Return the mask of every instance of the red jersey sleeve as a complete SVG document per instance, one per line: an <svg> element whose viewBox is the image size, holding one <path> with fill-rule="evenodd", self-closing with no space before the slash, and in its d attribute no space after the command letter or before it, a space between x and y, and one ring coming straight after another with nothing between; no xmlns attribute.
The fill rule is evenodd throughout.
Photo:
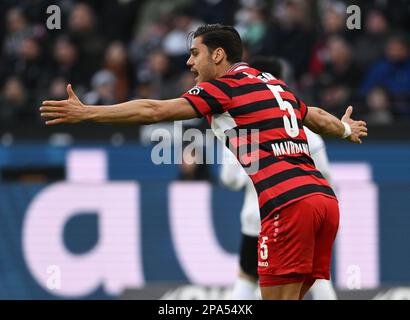
<svg viewBox="0 0 410 320"><path fill-rule="evenodd" d="M298 99L298 102L301 115L302 120L304 119L306 115L308 110L306 105L302 100Z"/></svg>
<svg viewBox="0 0 410 320"><path fill-rule="evenodd" d="M230 106L232 101L231 88L225 83L221 81L217 80L212 80L212 81L200 83L181 96L188 100L197 113L199 117L215 114L220 114L225 112Z"/></svg>

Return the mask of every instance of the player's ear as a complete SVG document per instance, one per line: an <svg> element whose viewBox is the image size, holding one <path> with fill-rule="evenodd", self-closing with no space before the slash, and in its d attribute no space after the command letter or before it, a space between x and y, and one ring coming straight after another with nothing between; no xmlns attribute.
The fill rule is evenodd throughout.
<svg viewBox="0 0 410 320"><path fill-rule="evenodd" d="M226 56L225 52L221 47L217 48L213 51L212 56L213 60L215 64L219 64L223 61Z"/></svg>

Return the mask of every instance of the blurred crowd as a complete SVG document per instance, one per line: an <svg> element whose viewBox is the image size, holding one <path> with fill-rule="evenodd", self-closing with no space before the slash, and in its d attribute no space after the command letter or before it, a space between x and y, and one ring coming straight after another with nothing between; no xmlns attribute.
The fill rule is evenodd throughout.
<svg viewBox="0 0 410 320"><path fill-rule="evenodd" d="M175 98L195 85L192 76L186 66L189 33L202 23L221 23L234 25L242 36L245 46L244 61L256 56L274 56L282 59L286 65L285 79L293 90L310 105L320 106L339 117L347 105L352 104L357 112L371 124L389 124L410 119L410 1L395 0L355 1L307 0L131 0L93 0L87 1L65 0L0 0L0 124L40 122L37 109L43 99L66 99L66 84L70 82L84 103L91 104L112 104L135 98ZM351 4L359 5L361 10L361 30L346 28L346 8ZM47 7L54 4L61 8L61 29L47 30ZM203 125L194 121L190 125Z"/></svg>

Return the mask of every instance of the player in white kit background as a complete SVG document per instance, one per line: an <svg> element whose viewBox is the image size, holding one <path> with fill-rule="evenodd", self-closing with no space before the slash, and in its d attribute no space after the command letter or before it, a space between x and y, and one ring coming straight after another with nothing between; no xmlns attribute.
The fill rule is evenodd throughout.
<svg viewBox="0 0 410 320"><path fill-rule="evenodd" d="M257 248L258 242L258 238L261 227L259 208L257 194L251 180L233 155L227 148L223 148L223 155L224 159L220 175L221 182L227 187L233 190L238 190L245 189L244 201L240 215L241 229L242 237L241 237L240 260L240 269L232 289L231 298L235 300L250 300L259 299L260 295L257 272L258 256ZM311 155L315 163L316 168L320 171L327 181L331 182L329 163L326 151L325 143L319 135L304 127ZM331 281L322 279L317 279L311 290L312 298L316 300L333 300L337 299L336 294ZM282 70L282 63L275 59L271 58L256 58L251 65L259 69L270 73L277 78L281 78Z"/></svg>

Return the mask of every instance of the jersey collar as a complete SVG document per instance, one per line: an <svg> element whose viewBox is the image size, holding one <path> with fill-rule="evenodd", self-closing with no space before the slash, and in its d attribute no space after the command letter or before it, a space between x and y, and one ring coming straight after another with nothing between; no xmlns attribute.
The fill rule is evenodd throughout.
<svg viewBox="0 0 410 320"><path fill-rule="evenodd" d="M227 70L227 73L232 72L238 71L242 69L249 68L249 65L247 63L243 62L239 62L234 64Z"/></svg>

